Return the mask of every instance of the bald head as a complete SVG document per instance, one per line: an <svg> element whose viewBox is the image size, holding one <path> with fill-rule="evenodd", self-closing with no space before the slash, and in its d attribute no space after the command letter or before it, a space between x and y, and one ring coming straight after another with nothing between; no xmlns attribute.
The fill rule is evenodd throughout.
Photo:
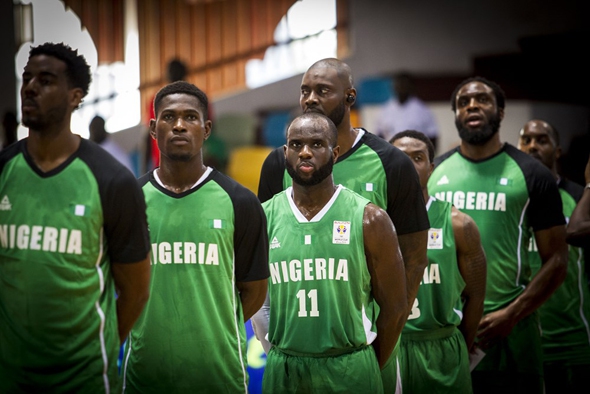
<svg viewBox="0 0 590 394"><path fill-rule="evenodd" d="M559 139L559 134L555 128L547 122L540 120L531 120L525 124L520 131L518 147L520 150L539 160L553 172L554 176L557 176L556 163L557 159L561 156L561 149Z"/></svg>
<svg viewBox="0 0 590 394"><path fill-rule="evenodd" d="M290 132L293 130L298 130L302 128L310 128L321 133L327 140L331 148L334 148L337 144L338 131L334 123L326 116L320 113L308 112L297 117L289 124L287 131L287 140L289 140Z"/></svg>
<svg viewBox="0 0 590 394"><path fill-rule="evenodd" d="M346 89L353 87L353 81L352 72L349 66L345 63L338 59L334 58L327 58L319 60L310 66L306 73L318 68L328 68L336 70L338 77Z"/></svg>

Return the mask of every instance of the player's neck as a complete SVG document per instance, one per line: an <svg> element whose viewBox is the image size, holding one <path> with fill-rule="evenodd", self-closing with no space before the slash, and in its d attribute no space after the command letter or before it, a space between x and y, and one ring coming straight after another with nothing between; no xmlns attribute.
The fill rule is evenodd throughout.
<svg viewBox="0 0 590 394"><path fill-rule="evenodd" d="M345 115L343 120L338 127L338 140L337 142L340 147L339 155L341 156L351 149L358 135L359 131L351 126L349 115Z"/></svg>
<svg viewBox="0 0 590 394"><path fill-rule="evenodd" d="M81 139L79 135L73 134L68 127L56 127L56 128L39 131L30 129L26 147L29 154L33 161L40 170L44 172L48 172L56 168L67 160L79 147Z"/></svg>
<svg viewBox="0 0 590 394"><path fill-rule="evenodd" d="M293 200L298 209L304 216L308 220L310 220L319 213L330 200L336 191L336 187L331 176L329 176L320 183L321 184L310 186L303 186L293 182Z"/></svg>
<svg viewBox="0 0 590 394"><path fill-rule="evenodd" d="M463 140L461 141L460 148L462 155L472 160L481 160L492 156L499 152L502 148L503 144L500 140L499 135L499 131L488 141L482 145L476 145L470 144Z"/></svg>
<svg viewBox="0 0 590 394"><path fill-rule="evenodd" d="M156 170L159 178L165 188L177 194L182 193L192 188L203 175L207 169L202 160L188 161L171 160L162 156L161 157L160 167Z"/></svg>

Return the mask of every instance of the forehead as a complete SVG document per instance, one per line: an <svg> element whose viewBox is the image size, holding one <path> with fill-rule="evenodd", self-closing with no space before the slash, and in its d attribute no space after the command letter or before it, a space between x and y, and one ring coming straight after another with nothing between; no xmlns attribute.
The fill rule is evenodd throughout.
<svg viewBox="0 0 590 394"><path fill-rule="evenodd" d="M341 80L336 69L332 67L321 66L317 66L307 71L304 75L302 81L302 85L312 86L316 84L337 85L343 85Z"/></svg>
<svg viewBox="0 0 590 394"><path fill-rule="evenodd" d="M166 110L173 111L184 111L193 110L199 112L202 116L202 106L200 102L197 97L190 94L182 93L174 93L164 96L161 100L159 106L159 113Z"/></svg>
<svg viewBox="0 0 590 394"><path fill-rule="evenodd" d="M67 67L65 62L55 57L47 55L41 54L42 55L37 55L30 58L24 68L24 73L47 73L52 74L58 76L63 75L67 72Z"/></svg>
<svg viewBox="0 0 590 394"><path fill-rule="evenodd" d="M464 96L472 96L480 94L486 94L494 97L494 93L492 88L485 84L481 82L477 81L473 81L466 84L460 88L457 94L457 98Z"/></svg>
<svg viewBox="0 0 590 394"><path fill-rule="evenodd" d="M394 141L393 145L401 150L406 153L413 153L420 152L428 154L428 147L424 142L414 138L408 137L403 137Z"/></svg>
<svg viewBox="0 0 590 394"><path fill-rule="evenodd" d="M521 137L525 136L530 137L539 137L546 136L550 139L552 143L555 143L553 134L551 133L550 126L543 122L528 122L523 128L520 132Z"/></svg>
<svg viewBox="0 0 590 394"><path fill-rule="evenodd" d="M287 139L292 139L309 138L327 140L329 139L330 133L328 126L325 122L309 119L296 119L287 130Z"/></svg>

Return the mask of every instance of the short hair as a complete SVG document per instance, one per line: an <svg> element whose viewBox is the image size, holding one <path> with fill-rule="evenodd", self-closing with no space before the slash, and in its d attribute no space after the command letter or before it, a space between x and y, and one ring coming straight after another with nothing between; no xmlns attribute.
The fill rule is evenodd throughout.
<svg viewBox="0 0 590 394"><path fill-rule="evenodd" d="M336 58L325 58L317 61L308 68L308 71L314 68L319 67L324 67L331 68L335 69L340 80L349 84L348 88L353 88L354 84L351 68L347 64L340 60Z"/></svg>
<svg viewBox="0 0 590 394"><path fill-rule="evenodd" d="M547 128L547 132L553 141L555 145L555 147L559 147L560 145L560 136L558 130L553 125L546 121L537 119L534 119L529 121L525 124L521 130L521 133L527 125L532 122L543 123L548 126Z"/></svg>
<svg viewBox="0 0 590 394"><path fill-rule="evenodd" d="M200 89L191 83L184 81L176 81L165 86L158 91L154 99L154 111L157 116L161 101L166 96L173 94L184 94L191 95L197 98L197 99L206 121L208 118L208 99L206 94Z"/></svg>
<svg viewBox="0 0 590 394"><path fill-rule="evenodd" d="M430 163L433 163L435 152L434 146L432 142L429 137L427 137L424 133L414 130L406 130L396 134L388 141L392 144L397 140L406 137L416 139L424 142L427 147L428 151L428 155Z"/></svg>
<svg viewBox="0 0 590 394"><path fill-rule="evenodd" d="M83 92L83 98L87 95L92 78L90 67L86 61L85 57L69 46L63 43L54 43L48 42L35 47L31 47L29 54L29 59L35 56L42 55L52 56L62 61L66 64L66 74L69 86L73 88L80 88Z"/></svg>
<svg viewBox="0 0 590 394"><path fill-rule="evenodd" d="M287 132L296 121L308 119L312 121L317 124L324 122L328 125L329 136L329 140L332 148L337 145L338 135L338 130L336 126L330 118L322 114L314 112L308 112L298 116L291 121L287 128Z"/></svg>
<svg viewBox="0 0 590 394"><path fill-rule="evenodd" d="M167 77L169 82L173 82L185 79L187 72L187 68L185 64L179 59L174 58L170 61L167 66Z"/></svg>
<svg viewBox="0 0 590 394"><path fill-rule="evenodd" d="M505 109L505 94L501 87L498 84L483 77L475 76L476 77L471 77L464 80L455 88L451 96L451 102L452 110L455 111L456 109L456 97L460 89L465 85L472 82L479 82L484 84L491 88L494 93L496 101L497 107L501 109Z"/></svg>

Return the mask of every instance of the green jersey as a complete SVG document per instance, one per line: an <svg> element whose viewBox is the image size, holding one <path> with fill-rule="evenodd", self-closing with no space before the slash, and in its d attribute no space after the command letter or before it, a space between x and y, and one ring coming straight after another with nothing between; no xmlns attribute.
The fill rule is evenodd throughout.
<svg viewBox="0 0 590 394"><path fill-rule="evenodd" d="M568 265L567 276L563 283L539 309L542 332L542 343L545 361L567 361L570 365L590 364L590 293L586 280L584 259L582 248L568 246ZM561 180L558 184L563 206L563 213L568 221L583 191L583 187L566 180ZM529 245L531 265L534 275L541 268L541 261L533 237Z"/></svg>
<svg viewBox="0 0 590 394"><path fill-rule="evenodd" d="M450 326L458 326L462 318L461 305L461 294L464 288L465 284L458 267L455 240L452 224L451 211L452 205L447 202L437 200L431 197L427 203L428 216L431 226L428 235L427 252L429 263L424 272L423 279L420 284L419 290L406 324L402 333L429 331Z"/></svg>
<svg viewBox="0 0 590 394"><path fill-rule="evenodd" d="M69 392L92 393L118 391L117 363L120 343L118 332L114 282L110 264L131 263L146 259L149 247L144 198L132 173L96 144L82 139L78 150L63 163L49 172L41 172L27 152L27 138L0 152L0 392Z"/></svg>
<svg viewBox="0 0 590 394"><path fill-rule="evenodd" d="M565 224L565 220L561 211L561 200L554 180L549 170L536 160L508 144L505 144L499 152L488 158L478 161L471 160L463 156L458 147L435 160L436 166L428 182L428 189L437 199L448 201L472 217L478 226L487 260L487 281L484 314L503 308L520 295L530 280L531 269L528 260L528 243L533 231L538 231Z"/></svg>
<svg viewBox="0 0 590 394"><path fill-rule="evenodd" d="M371 343L377 334L370 331L375 322L378 310L371 293L371 283L364 250L363 225L364 209L370 201L339 185L331 200L310 222L300 213L292 199L290 187L262 205L267 216L270 245L269 257L270 267L269 293L270 303L269 342L285 352L296 355L336 355L350 352Z"/></svg>
<svg viewBox="0 0 590 394"><path fill-rule="evenodd" d="M208 169L198 185L180 195L170 192L157 181L153 171L140 179L146 199L150 236L152 244L150 298L142 314L130 333L124 358L124 392L176 393L196 391L216 393L246 392L248 383L246 360L246 336L241 302L236 283L266 279L268 275L268 245L264 213L255 195L218 171Z"/></svg>

